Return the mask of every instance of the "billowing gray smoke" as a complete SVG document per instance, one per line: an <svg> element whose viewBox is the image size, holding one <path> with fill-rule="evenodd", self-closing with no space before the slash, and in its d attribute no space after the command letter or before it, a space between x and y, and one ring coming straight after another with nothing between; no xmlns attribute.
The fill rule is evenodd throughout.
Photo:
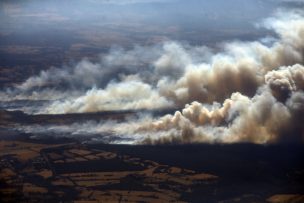
<svg viewBox="0 0 304 203"><path fill-rule="evenodd" d="M64 98L55 102L40 111L53 114L76 112L91 112L107 110L136 109L179 108L186 107L182 110L167 116L137 125L132 129L128 128L128 134L133 133L141 136L140 143L191 143L198 142L221 143L249 142L258 143L269 143L281 141L304 141L304 128L302 124L304 120L304 17L302 12L282 12L260 24L275 32L276 39L265 38L260 41L250 42L231 42L222 44L224 50L213 55L213 51L205 47L198 48L173 42L166 43L162 46L148 47L138 47L131 51L120 51L115 59L113 54L104 57L100 63L95 64L84 60L75 68L67 70L53 69L31 78L19 86L19 90L27 91L36 86L43 86L55 81L69 81L69 86L80 85L84 90L92 85L96 86L79 96L66 94ZM105 68L111 66L123 68L112 72ZM115 75L114 80L108 81L109 75ZM117 62L118 57L123 60Z"/></svg>
<svg viewBox="0 0 304 203"><path fill-rule="evenodd" d="M205 142L221 142L226 143L243 142L264 143L275 142L283 140L294 141L304 141L304 128L302 127L303 119L300 112L304 111L304 88L303 84L304 80L304 67L301 65L295 65L290 67L282 67L278 70L269 72L265 77L265 84L260 87L252 98L237 92L232 94L231 98L225 100L223 104L214 103L212 106L207 107L200 103L194 102L187 106L180 112L176 112L174 116L169 115L164 117L147 127L153 131L165 133L161 137L145 139L146 143L182 143ZM170 135L165 134L172 129L176 130ZM277 99L282 97L284 93L284 103Z"/></svg>

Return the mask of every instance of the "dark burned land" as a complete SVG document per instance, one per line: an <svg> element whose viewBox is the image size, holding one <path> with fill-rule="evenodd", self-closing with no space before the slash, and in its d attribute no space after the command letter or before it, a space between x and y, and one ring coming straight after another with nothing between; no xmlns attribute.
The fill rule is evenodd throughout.
<svg viewBox="0 0 304 203"><path fill-rule="evenodd" d="M10 125L10 119L17 123L13 116L17 116L23 122L33 123L37 118L16 112L12 113L2 111L1 116L0 166L1 165L0 181L1 202L40 202L44 201L55 202L178 202L303 202L302 188L304 181L304 166L303 162L304 150L303 145L255 145L251 144L213 145L200 144L194 145L171 145L145 146L93 144L84 144L72 139L47 138L42 140L36 140L30 139L31 134L19 134L5 128ZM122 119L133 112L107 112L98 114L90 114L91 118ZM61 121L65 123L76 118L81 120L83 116L76 115L65 115ZM40 116L39 119L44 119L50 122L58 121L58 116Z"/></svg>

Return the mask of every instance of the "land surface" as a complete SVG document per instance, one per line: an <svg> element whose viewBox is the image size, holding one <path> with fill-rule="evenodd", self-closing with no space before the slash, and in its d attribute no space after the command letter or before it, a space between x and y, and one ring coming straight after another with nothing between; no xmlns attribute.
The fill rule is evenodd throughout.
<svg viewBox="0 0 304 203"><path fill-rule="evenodd" d="M281 145L258 145L248 144L226 145L171 145L147 146L96 144L86 144L70 138L55 138L56 136L37 139L32 139L31 134L21 133L13 130L14 123L32 124L39 121L49 122L54 124L67 123L91 117L91 119L122 119L126 116L130 116L131 112L108 112L96 114L80 115L76 114L61 116L32 116L17 112L1 111L0 148L0 184L1 202L134 202L273 202L303 202L304 166L304 146L295 144Z"/></svg>

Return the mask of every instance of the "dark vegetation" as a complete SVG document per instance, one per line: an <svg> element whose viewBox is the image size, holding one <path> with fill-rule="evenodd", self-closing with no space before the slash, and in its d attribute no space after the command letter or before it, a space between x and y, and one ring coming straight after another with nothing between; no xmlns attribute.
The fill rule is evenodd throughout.
<svg viewBox="0 0 304 203"><path fill-rule="evenodd" d="M257 145L243 143L245 144L217 145L200 144L194 145L175 145L147 146L108 145L91 145L91 147L98 149L112 150L119 153L135 156L159 162L159 163L186 168L192 170L214 174L220 177L217 187L217 195L219 199L227 199L242 195L267 196L276 193L302 193L304 184L304 146L300 144L278 145ZM195 189L191 195L190 199L199 201L202 196L207 198L214 185Z"/></svg>

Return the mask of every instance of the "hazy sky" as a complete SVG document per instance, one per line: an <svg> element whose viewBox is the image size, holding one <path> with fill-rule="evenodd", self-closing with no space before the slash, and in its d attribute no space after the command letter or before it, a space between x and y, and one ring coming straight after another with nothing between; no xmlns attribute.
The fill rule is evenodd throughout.
<svg viewBox="0 0 304 203"><path fill-rule="evenodd" d="M26 23L29 27L42 22L49 26L54 22L58 27L72 22L81 26L96 24L101 25L107 23L119 23L123 25L138 23L146 23L146 26L162 24L169 25L180 25L185 26L185 24L196 26L210 26L215 23L219 24L248 23L256 19L262 18L270 14L275 9L277 5L271 1L251 0L233 0L227 1L221 0L207 1L191 0L187 1L175 0L152 0L106 1L85 0L65 1L45 1L30 0L26 1L3 1L1 4L2 29L7 29L17 27L22 23Z"/></svg>
<svg viewBox="0 0 304 203"><path fill-rule="evenodd" d="M44 1L32 0L23 1L16 0L12 1L1 1L0 6L0 34L6 36L10 33L14 41L20 41L28 34L34 34L43 32L54 33L53 39L49 37L45 39L51 41L58 41L72 35L72 39L77 38L75 41L85 38L91 37L91 39L103 36L111 36L122 39L120 40L114 39L113 44L123 45L130 40L133 42L127 44L137 43L141 44L156 40L151 38L165 39L185 41L195 44L211 44L217 41L236 38L252 39L257 37L262 30L256 30L255 24L273 13L280 7L278 1L266 0L215 0L211 1L191 0L186 1L180 0L122 0L118 1L112 0L105 1L89 0L76 0L72 1L62 0L48 0ZM57 35L64 35L55 40ZM4 37L0 42L4 43Z"/></svg>

